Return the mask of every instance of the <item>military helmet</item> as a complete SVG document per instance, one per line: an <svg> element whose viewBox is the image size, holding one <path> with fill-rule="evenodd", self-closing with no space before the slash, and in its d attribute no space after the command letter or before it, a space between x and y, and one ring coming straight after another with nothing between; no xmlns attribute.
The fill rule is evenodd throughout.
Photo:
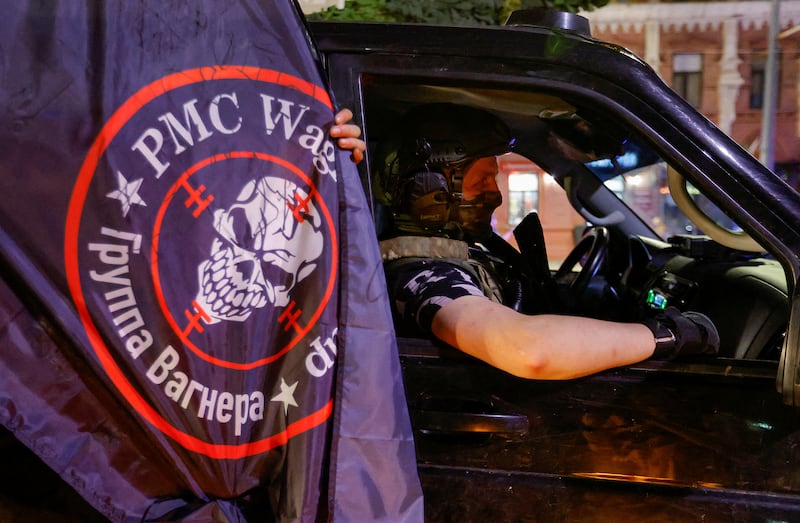
<svg viewBox="0 0 800 523"><path fill-rule="evenodd" d="M509 130L501 120L488 112L467 106L445 103L436 103L416 107L407 113L400 125L399 131L401 139L398 157L400 171L406 173L422 169L449 168L463 168L468 164L480 158L509 152L511 138Z"/></svg>

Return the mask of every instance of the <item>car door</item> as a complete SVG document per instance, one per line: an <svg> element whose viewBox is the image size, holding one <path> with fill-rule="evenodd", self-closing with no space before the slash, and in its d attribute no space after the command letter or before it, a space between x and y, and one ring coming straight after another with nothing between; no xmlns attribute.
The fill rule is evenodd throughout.
<svg viewBox="0 0 800 523"><path fill-rule="evenodd" d="M797 277L797 227L798 199L712 125L660 85L654 74L623 50L585 38L543 30L316 25L312 29L325 56L330 82L340 104L355 107L370 147L390 132L393 113L380 93L393 100L396 107L448 97L503 92L511 98L496 97L491 103L511 109L515 99L530 111L532 96L549 96L594 108L615 124L636 132L671 165L677 167L769 248L771 259L778 261L783 296L779 308L783 316L781 360L718 358L695 361L650 361L577 380L551 382L517 379L438 343L420 339L399 338L407 398L415 429L419 469L426 497L426 516L432 521L702 520L709 521L793 519L800 504L800 478L797 474L799 428L791 385L797 350L795 324L788 320L798 305L793 293ZM361 170L366 192L371 196L370 149ZM607 197L598 190L593 192L598 200ZM639 234L641 224L627 233ZM590 204L601 209L602 200ZM420 85L436 89L415 90Z"/></svg>

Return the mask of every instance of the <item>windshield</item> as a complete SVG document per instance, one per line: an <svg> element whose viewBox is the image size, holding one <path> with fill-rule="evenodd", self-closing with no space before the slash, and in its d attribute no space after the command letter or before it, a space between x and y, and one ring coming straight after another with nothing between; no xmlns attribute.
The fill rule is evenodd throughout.
<svg viewBox="0 0 800 523"><path fill-rule="evenodd" d="M605 185L646 223L659 238L666 240L675 235L693 235L700 236L708 233L683 212L671 195L667 176L668 165L651 150L639 143L627 141L622 153L612 158L589 162L585 165L603 181ZM687 191L689 196L703 213L713 222L729 231L738 232L742 230L735 222L690 183L687 182Z"/></svg>

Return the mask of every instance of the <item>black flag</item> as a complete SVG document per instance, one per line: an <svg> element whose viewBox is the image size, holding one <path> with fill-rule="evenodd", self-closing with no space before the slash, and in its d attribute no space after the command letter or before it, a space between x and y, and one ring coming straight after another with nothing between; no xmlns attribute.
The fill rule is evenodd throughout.
<svg viewBox="0 0 800 523"><path fill-rule="evenodd" d="M354 166L327 136L335 112L296 5L289 1L58 1L13 2L6 7L0 41L4 69L0 95L0 254L4 268L0 297L2 337L0 422L112 521L313 521L422 520L422 505L392 326L372 223Z"/></svg>

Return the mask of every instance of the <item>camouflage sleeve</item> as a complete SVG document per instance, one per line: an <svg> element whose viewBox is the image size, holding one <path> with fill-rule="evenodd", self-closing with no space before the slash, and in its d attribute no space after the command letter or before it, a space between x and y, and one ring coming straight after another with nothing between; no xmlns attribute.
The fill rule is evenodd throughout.
<svg viewBox="0 0 800 523"><path fill-rule="evenodd" d="M470 274L456 265L440 260L421 259L412 261L406 260L398 260L387 265L386 272L393 312L400 334L408 334L408 330L430 334L434 315L443 305L459 297L472 295L485 296L478 284Z"/></svg>

